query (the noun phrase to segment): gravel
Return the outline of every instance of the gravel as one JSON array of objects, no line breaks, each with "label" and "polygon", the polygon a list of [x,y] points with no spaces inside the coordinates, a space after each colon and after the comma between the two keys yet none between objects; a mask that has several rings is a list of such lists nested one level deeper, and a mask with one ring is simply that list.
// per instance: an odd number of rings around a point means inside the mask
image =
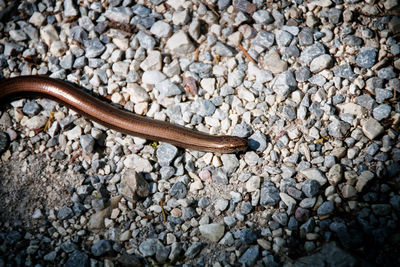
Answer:
[{"label": "gravel", "polygon": [[[1,199],[0,241],[1,247],[0,265],[27,265],[105,266],[124,265],[241,266],[338,265],[400,265],[396,248],[399,206],[400,144],[398,135],[400,47],[397,38],[400,21],[394,10],[398,1],[290,1],[282,2],[237,0],[199,1],[157,0],[137,2],[126,0],[103,3],[92,1],[42,1],[22,4],[7,16],[0,12],[0,55],[1,77],[7,78],[22,75],[45,75],[73,83],[127,111],[216,135],[233,135],[248,139],[249,150],[239,153],[205,153],[119,133],[81,116],[62,104],[42,99],[24,99],[11,102],[0,111]],[[0,9],[14,7],[7,1],[0,1]]]}]

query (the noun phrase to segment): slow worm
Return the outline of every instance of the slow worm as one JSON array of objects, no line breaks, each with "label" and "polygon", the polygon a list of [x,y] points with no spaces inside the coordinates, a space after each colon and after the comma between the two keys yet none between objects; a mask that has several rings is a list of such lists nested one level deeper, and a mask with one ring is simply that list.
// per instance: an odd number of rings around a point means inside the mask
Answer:
[{"label": "slow worm", "polygon": [[200,151],[213,152],[228,153],[241,151],[246,149],[248,145],[247,141],[241,138],[233,136],[215,136],[166,122],[137,115],[113,106],[85,92],[78,87],[64,81],[41,76],[21,76],[0,81],[0,102],[4,103],[13,99],[23,98],[42,97],[49,98],[67,106],[90,119],[117,131],[130,135],[139,137],[150,140],[166,142],[181,147]]}]

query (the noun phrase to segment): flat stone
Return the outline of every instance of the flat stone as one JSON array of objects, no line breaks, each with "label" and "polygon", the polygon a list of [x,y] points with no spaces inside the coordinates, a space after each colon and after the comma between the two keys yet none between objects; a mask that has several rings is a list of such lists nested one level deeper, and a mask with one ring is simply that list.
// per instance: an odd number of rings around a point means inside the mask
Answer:
[{"label": "flat stone", "polygon": [[300,171],[300,174],[309,179],[317,181],[322,187],[327,182],[327,178],[325,176],[319,169],[315,168],[308,168],[310,169],[305,169]]},{"label": "flat stone", "polygon": [[166,44],[166,47],[172,54],[185,55],[194,51],[195,49],[194,45],[192,43],[186,34],[182,29],[171,36],[168,40]]},{"label": "flat stone", "polygon": [[315,58],[311,61],[310,68],[311,72],[316,73],[328,68],[332,65],[333,59],[329,54],[324,54]]},{"label": "flat stone", "polygon": [[364,121],[363,120],[362,129],[364,134],[371,140],[375,139],[378,136],[384,132],[384,129],[382,125],[376,120],[372,118],[370,118]]},{"label": "flat stone", "polygon": [[357,177],[357,181],[355,189],[358,191],[356,192],[362,192],[365,186],[373,179],[375,175],[370,171],[364,171]]},{"label": "flat stone", "polygon": [[208,239],[212,242],[217,242],[221,239],[225,232],[225,228],[223,224],[215,223],[211,223],[213,224],[209,224],[201,225],[199,226],[199,230],[202,235],[203,236]]},{"label": "flat stone", "polygon": [[105,17],[112,21],[115,21],[124,24],[128,24],[133,14],[132,9],[127,7],[114,7],[107,9],[105,13],[104,14]]},{"label": "flat stone", "polygon": [[148,183],[143,177],[133,170],[128,170],[122,175],[119,189],[121,194],[127,199],[132,202],[136,201],[137,197],[146,197],[149,195],[150,191],[150,187]]},{"label": "flat stone", "polygon": [[171,26],[167,23],[161,20],[159,20],[153,24],[150,30],[150,32],[160,38],[168,37],[171,35],[172,31],[172,30]]}]

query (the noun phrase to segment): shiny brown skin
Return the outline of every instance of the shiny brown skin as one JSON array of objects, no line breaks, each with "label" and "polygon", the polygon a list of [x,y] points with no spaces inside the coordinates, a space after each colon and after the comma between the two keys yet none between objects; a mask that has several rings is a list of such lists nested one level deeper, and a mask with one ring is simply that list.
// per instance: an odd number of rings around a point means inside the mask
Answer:
[{"label": "shiny brown skin", "polygon": [[188,128],[157,120],[137,115],[130,112],[119,109],[90,95],[79,88],[69,83],[59,80],[43,76],[22,76],[4,80],[0,82],[0,102],[4,103],[13,99],[37,97],[43,97],[52,99],[71,108],[81,114],[100,124],[120,132],[150,140],[161,141],[185,148],[201,151],[227,153],[242,151],[248,147],[247,141],[241,138],[233,136],[215,136],[192,130]]}]

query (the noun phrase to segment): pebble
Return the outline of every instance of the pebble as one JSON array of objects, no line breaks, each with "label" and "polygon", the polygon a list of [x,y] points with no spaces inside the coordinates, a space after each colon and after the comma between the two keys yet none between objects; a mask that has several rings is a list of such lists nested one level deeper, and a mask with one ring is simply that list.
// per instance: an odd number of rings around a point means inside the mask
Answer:
[{"label": "pebble", "polygon": [[300,171],[300,172],[305,178],[317,181],[322,187],[327,181],[327,179],[326,177],[319,169],[313,168],[308,168],[310,169],[305,169]]},{"label": "pebble", "polygon": [[105,255],[108,253],[112,252],[112,245],[110,241],[108,240],[100,240],[91,246],[91,253],[95,256],[97,257]]},{"label": "pebble", "polygon": [[210,224],[200,225],[199,228],[200,233],[206,238],[212,242],[217,242],[221,239],[225,232],[225,228],[223,224],[215,223]]},{"label": "pebble", "polygon": [[115,21],[122,24],[128,24],[133,14],[132,10],[130,8],[126,7],[113,7],[111,8],[106,10],[106,11],[104,14],[105,17],[112,21]]},{"label": "pebble", "polygon": [[359,53],[356,58],[356,63],[359,67],[364,68],[370,68],[375,65],[376,61],[376,58],[377,54],[375,49],[371,47],[363,47]]},{"label": "pebble", "polygon": [[266,186],[268,187],[263,187],[261,188],[260,197],[260,204],[263,205],[268,205],[273,206],[277,204],[280,200],[280,194],[279,196],[280,191],[276,187],[270,186]]},{"label": "pebble", "polygon": [[120,184],[119,189],[120,193],[128,200],[134,203],[138,196],[139,197],[146,197],[149,195],[150,191],[150,187],[147,181],[140,175],[136,172],[132,170],[128,170],[130,171],[127,171],[122,175]]},{"label": "pebble", "polygon": [[195,50],[194,46],[190,40],[185,32],[181,30],[173,34],[168,40],[166,44],[166,47],[172,54],[185,55],[194,51]]},{"label": "pebble", "polygon": [[332,213],[334,210],[334,202],[330,201],[326,201],[319,206],[317,210],[317,214],[320,216],[328,215]]},{"label": "pebble", "polygon": [[363,133],[371,140],[375,139],[378,136],[384,132],[384,129],[382,125],[376,120],[372,118],[369,118],[363,122],[362,127]]}]

